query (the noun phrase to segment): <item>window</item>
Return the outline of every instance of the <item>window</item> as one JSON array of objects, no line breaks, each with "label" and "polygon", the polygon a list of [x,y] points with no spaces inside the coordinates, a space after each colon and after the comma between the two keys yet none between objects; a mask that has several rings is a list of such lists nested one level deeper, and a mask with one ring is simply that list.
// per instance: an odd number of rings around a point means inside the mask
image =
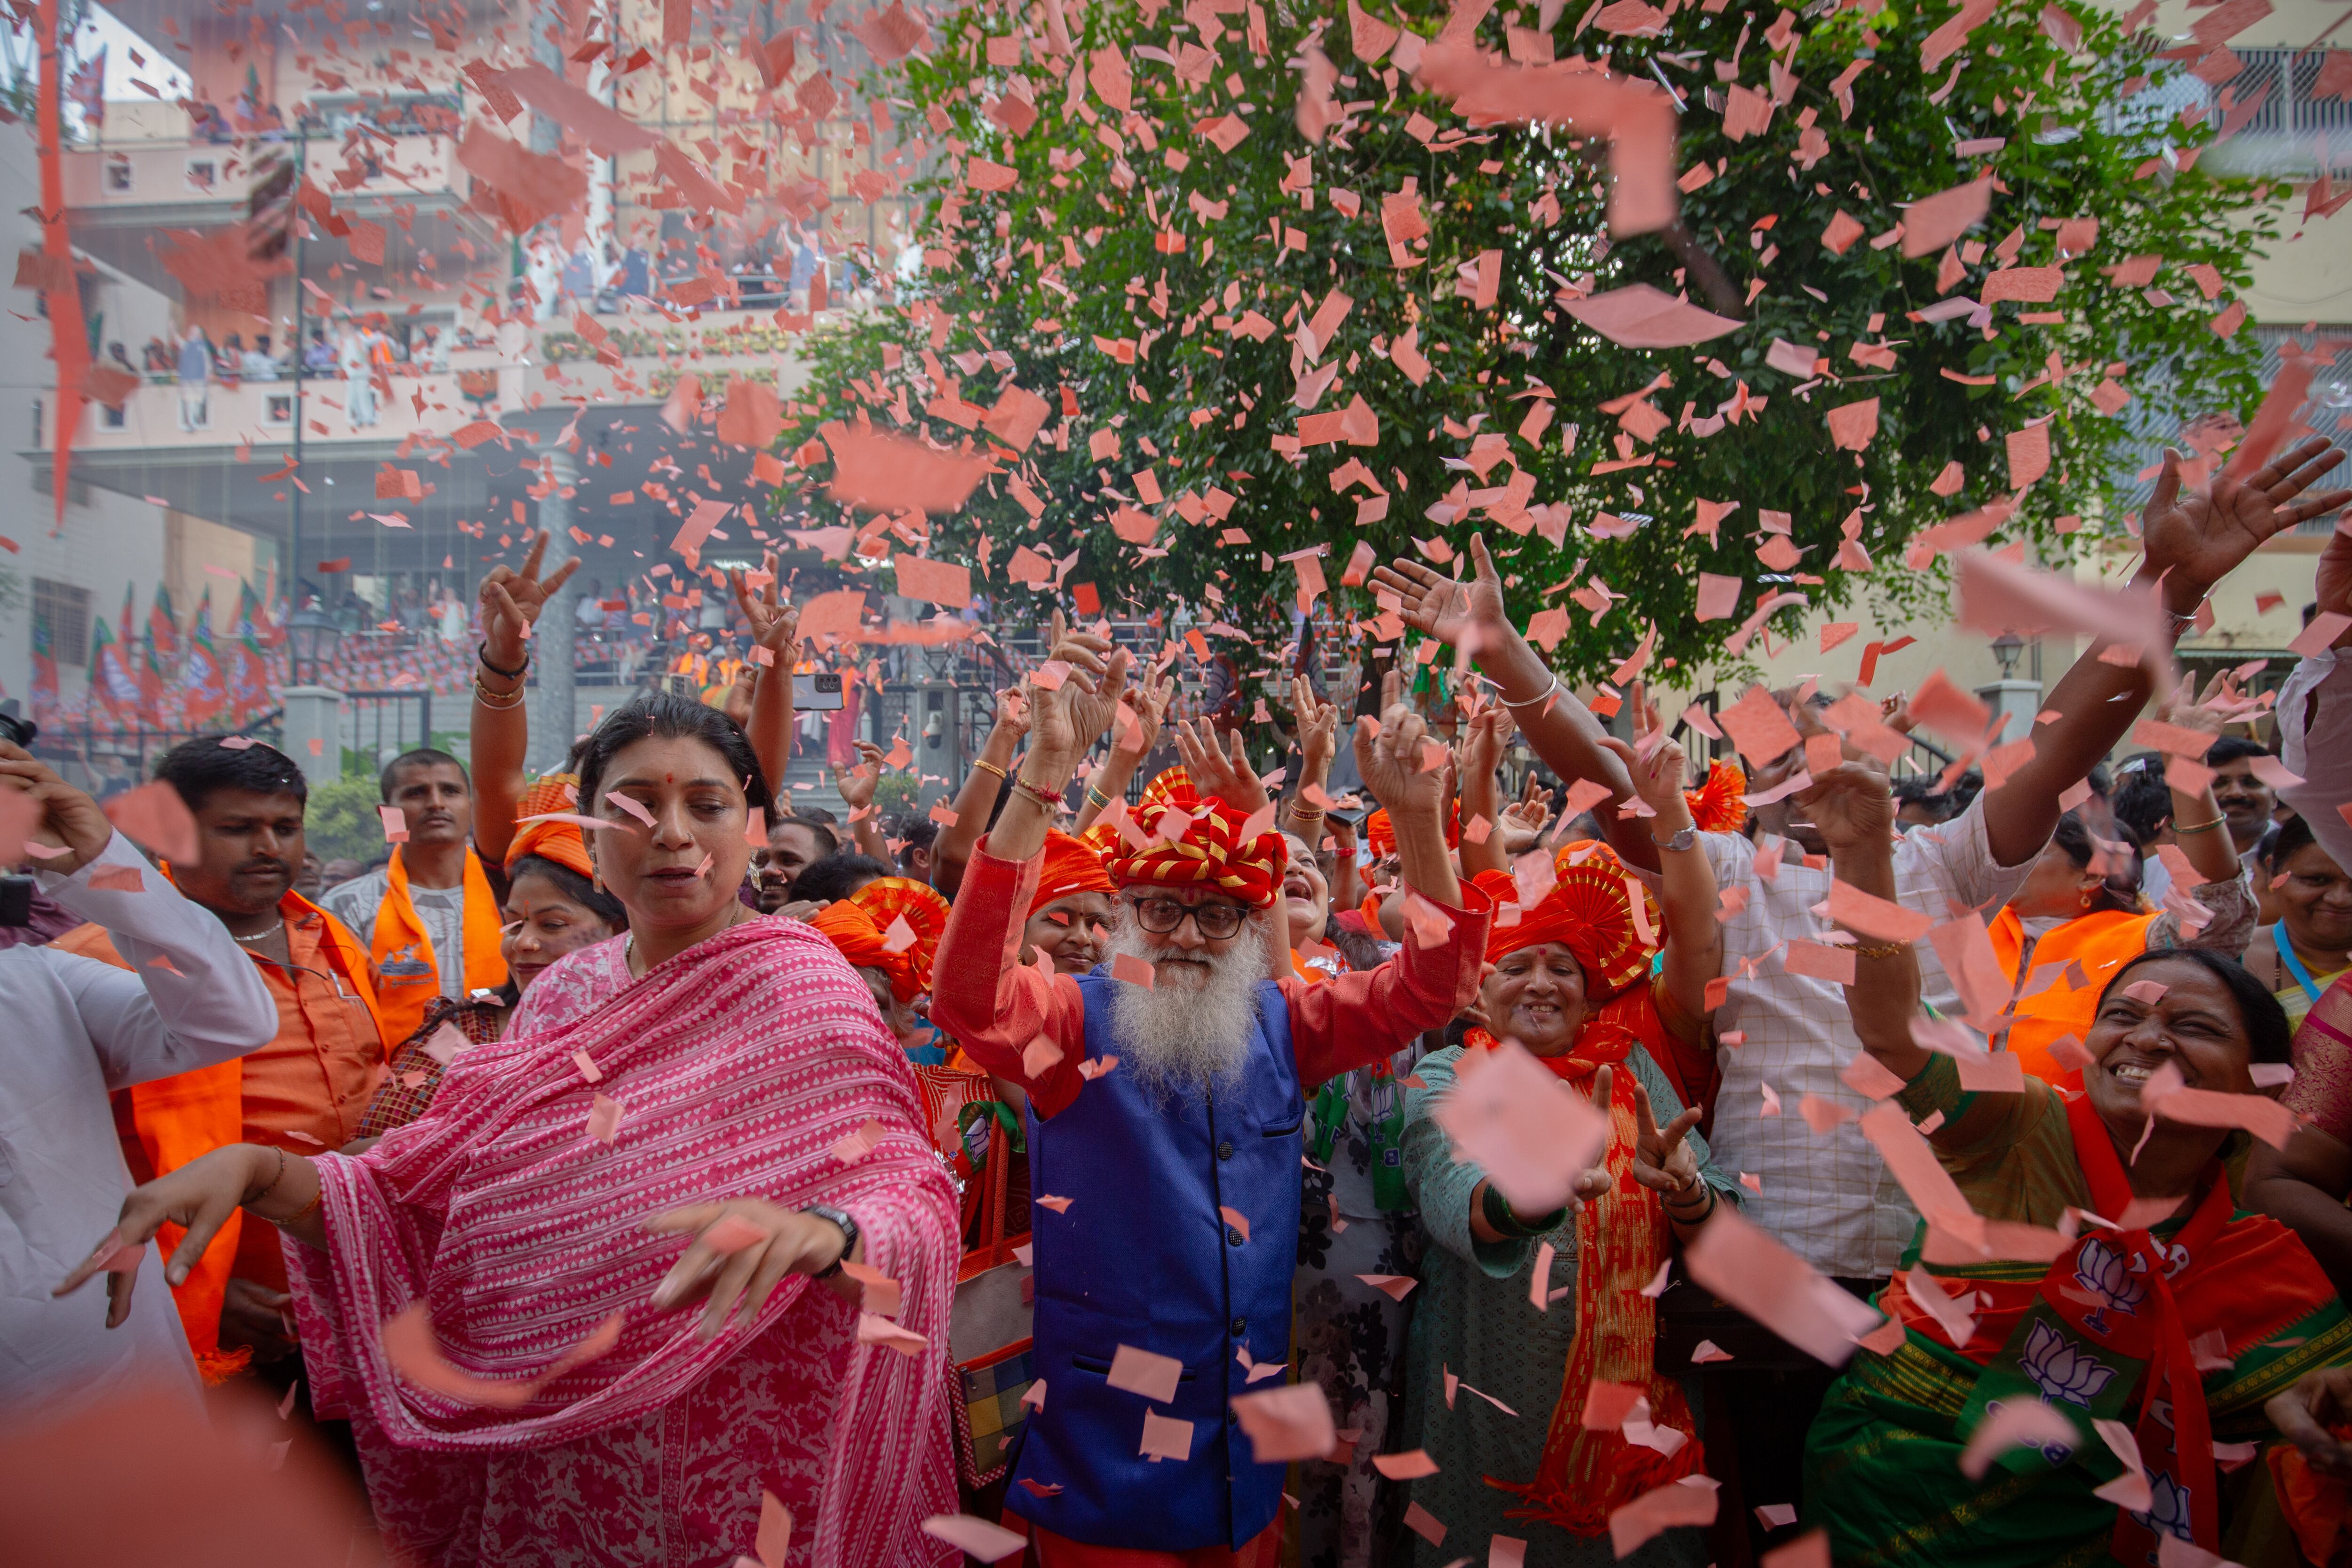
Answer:
[{"label": "window", "polygon": [[60,667],[82,668],[87,666],[90,636],[90,593],[85,589],[43,578],[33,578],[32,613],[37,639],[46,633],[51,654]]},{"label": "window", "polygon": [[127,154],[114,153],[108,156],[104,168],[104,191],[110,195],[127,195],[133,191],[133,165]]},{"label": "window", "polygon": [[185,165],[185,178],[187,189],[192,192],[205,195],[213,195],[218,184],[218,163],[216,159],[208,156],[189,158]]},{"label": "window", "polygon": [[290,425],[292,421],[293,395],[290,392],[272,392],[267,395],[265,401],[264,423],[272,426]]}]

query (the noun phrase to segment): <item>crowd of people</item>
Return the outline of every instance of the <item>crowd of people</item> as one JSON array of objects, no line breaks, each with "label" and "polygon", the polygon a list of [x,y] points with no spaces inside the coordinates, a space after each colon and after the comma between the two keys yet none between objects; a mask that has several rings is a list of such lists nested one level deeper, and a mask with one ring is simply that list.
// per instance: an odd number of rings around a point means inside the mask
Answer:
[{"label": "crowd of people", "polygon": [[[469,757],[412,751],[383,768],[384,863],[306,865],[302,770],[267,743],[203,735],[155,770],[189,825],[163,868],[29,754],[0,744],[33,879],[79,925],[12,932],[0,992],[30,1022],[0,1044],[0,1201],[16,1226],[0,1254],[0,1409],[16,1428],[135,1391],[194,1406],[254,1384],[364,1486],[367,1526],[395,1562],[933,1564],[1024,1550],[1040,1565],[1948,1563],[2338,1562],[2352,1468],[2352,694],[2335,650],[2303,659],[2274,703],[2158,678],[2165,649],[2090,641],[1994,780],[1892,784],[1885,763],[1908,710],[1825,678],[1743,697],[1732,757],[1696,758],[1634,689],[1630,737],[1608,731],[1516,628],[1482,541],[1454,577],[1401,560],[1371,575],[1385,607],[1463,662],[1416,701],[1391,670],[1364,692],[1294,683],[1286,758],[1254,726],[1173,718],[1175,663],[1059,624],[950,798],[921,815],[878,812],[879,747],[838,775],[846,820],[779,801],[805,648],[770,571],[733,580],[755,652],[724,695],[646,694],[604,717],[555,774],[525,773],[530,629],[577,563],[541,575],[544,542],[482,581]],[[2168,467],[2145,520],[2138,577],[2178,634],[2258,542],[2345,504],[2316,438],[2248,477],[2183,493]],[[2314,586],[2322,609],[2352,615],[2352,538],[2333,538]],[[1549,770],[1518,792],[1500,780],[1515,736]],[[2165,749],[2105,764],[2144,719]],[[1181,762],[1130,788],[1163,742]]]}]

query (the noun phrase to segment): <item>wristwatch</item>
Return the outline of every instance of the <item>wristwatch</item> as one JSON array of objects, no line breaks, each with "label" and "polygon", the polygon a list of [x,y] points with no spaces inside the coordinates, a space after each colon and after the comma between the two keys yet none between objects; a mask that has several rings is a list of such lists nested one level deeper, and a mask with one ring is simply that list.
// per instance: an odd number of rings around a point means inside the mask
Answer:
[{"label": "wristwatch", "polygon": [[1697,832],[1695,826],[1687,826],[1675,833],[1668,840],[1659,841],[1652,835],[1652,843],[1661,849],[1676,852],[1688,851],[1696,846]]},{"label": "wristwatch", "polygon": [[845,1211],[828,1205],[813,1204],[803,1206],[801,1212],[831,1223],[842,1231],[845,1238],[842,1251],[832,1265],[813,1277],[824,1279],[839,1273],[844,1263],[855,1248],[860,1233],[858,1226],[852,1216]]}]

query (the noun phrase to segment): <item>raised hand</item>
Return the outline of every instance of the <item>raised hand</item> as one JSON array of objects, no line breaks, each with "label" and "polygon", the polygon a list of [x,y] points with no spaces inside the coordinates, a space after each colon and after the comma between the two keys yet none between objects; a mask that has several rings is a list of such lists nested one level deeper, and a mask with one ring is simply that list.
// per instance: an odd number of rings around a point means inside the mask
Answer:
[{"label": "raised hand", "polygon": [[845,805],[853,811],[862,811],[871,806],[884,763],[883,749],[872,742],[861,740],[856,742],[859,755],[858,764],[853,768],[834,769],[837,790]]},{"label": "raised hand", "polygon": [[1407,815],[1420,814],[1441,823],[1451,798],[1449,770],[1442,762],[1435,767],[1424,767],[1423,742],[1429,739],[1427,724],[1412,709],[1400,702],[1389,708],[1379,720],[1376,735],[1371,720],[1359,719],[1354,734],[1355,756],[1366,787],[1400,824]]},{"label": "raised hand", "polygon": [[1319,783],[1328,776],[1328,770],[1336,752],[1337,706],[1318,698],[1311,684],[1304,677],[1293,676],[1289,705],[1297,729],[1303,778]]},{"label": "raised hand", "polygon": [[1067,630],[1061,612],[1055,612],[1050,659],[1067,667],[1061,685],[1050,688],[1028,681],[1024,693],[1030,712],[1030,751],[1021,771],[1033,785],[1051,791],[1065,785],[1080,760],[1109,727],[1126,689],[1129,657],[1126,649],[1114,648],[1109,639],[1093,634]]},{"label": "raised hand", "polygon": [[1696,1152],[1687,1141],[1687,1135],[1702,1118],[1699,1107],[1686,1108],[1662,1129],[1656,1122],[1646,1089],[1637,1079],[1634,1085],[1636,1142],[1630,1172],[1638,1183],[1664,1194],[1687,1193],[1702,1181]]},{"label": "raised hand", "polygon": [[2345,457],[2325,437],[2312,437],[2240,480],[2225,471],[2215,478],[2209,490],[2181,492],[2179,453],[2168,447],[2158,480],[2143,516],[2144,572],[2149,576],[2163,575],[2167,606],[2177,614],[2190,615],[2210,588],[2268,539],[2352,501],[2352,490],[2334,489],[2307,496],[2303,492]]},{"label": "raised hand", "polygon": [[1894,830],[1895,806],[1886,773],[1870,761],[1851,761],[1814,776],[1811,786],[1796,796],[1832,852],[1888,843]]},{"label": "raised hand", "polygon": [[1687,763],[1685,749],[1672,738],[1664,739],[1644,759],[1636,747],[1616,737],[1603,737],[1599,743],[1620,757],[1626,766],[1638,796],[1671,831],[1689,823],[1688,804],[1682,793]]},{"label": "raised hand", "polygon": [[1247,759],[1244,743],[1238,732],[1224,737],[1205,721],[1196,730],[1191,722],[1179,720],[1173,727],[1174,743],[1197,795],[1203,798],[1214,796],[1245,814],[1254,814],[1270,803],[1266,789]]},{"label": "raised hand", "polygon": [[501,668],[518,668],[523,661],[530,626],[538,620],[550,598],[565,584],[581,564],[577,557],[564,563],[543,583],[539,576],[550,534],[541,530],[533,541],[520,573],[502,564],[493,568],[480,584],[478,596],[487,652]]},{"label": "raised hand", "polygon": [[0,742],[0,789],[28,794],[42,810],[42,818],[28,836],[28,840],[65,851],[63,855],[37,861],[38,868],[61,875],[69,874],[100,855],[110,842],[113,827],[93,797],[64,783],[54,772],[13,743]]},{"label": "raised hand", "polygon": [[698,1205],[660,1214],[645,1222],[649,1232],[693,1235],[694,1240],[653,1291],[652,1305],[656,1310],[670,1311],[707,1296],[708,1304],[698,1327],[703,1339],[716,1337],[740,1304],[746,1324],[756,1320],[775,1289],[789,1273],[816,1274],[843,1257],[844,1232],[830,1221],[750,1196]]},{"label": "raised hand", "polygon": [[1537,778],[1530,774],[1521,799],[1502,808],[1500,824],[1507,857],[1514,858],[1531,849],[1539,839],[1544,827],[1550,818],[1555,792],[1542,787]]},{"label": "raised hand", "polygon": [[1029,695],[1022,686],[999,689],[997,693],[992,731],[1003,733],[1016,744],[1030,732],[1034,710]]},{"label": "raised hand", "polygon": [[1481,535],[1474,535],[1469,549],[1475,574],[1470,584],[1457,583],[1423,563],[1401,558],[1374,571],[1370,580],[1376,590],[1385,590],[1400,598],[1399,616],[1409,625],[1453,646],[1465,646],[1465,636],[1475,648],[1487,646],[1494,636],[1511,632],[1500,577]]},{"label": "raised hand", "polygon": [[1507,745],[1517,726],[1509,711],[1496,704],[1472,717],[1464,730],[1455,752],[1455,763],[1459,775],[1465,779],[1492,775],[1499,766]]},{"label": "raised hand", "polygon": [[[1571,1214],[1585,1203],[1595,1201],[1606,1195],[1614,1185],[1614,1179],[1606,1167],[1606,1145],[1601,1154],[1603,1162],[1579,1173],[1572,1187]],[[1610,1116],[1613,1092],[1613,1068],[1604,1065],[1597,1069],[1593,1077],[1591,1098],[1594,1107],[1605,1117]]]},{"label": "raised hand", "polygon": [[787,679],[802,656],[797,632],[800,611],[797,606],[780,601],[780,587],[776,576],[776,558],[772,554],[764,554],[761,575],[766,579],[756,595],[751,591],[747,573],[738,569],[729,574],[737,606],[751,625],[754,642],[773,656],[772,668],[781,679]]},{"label": "raised hand", "polygon": [[2219,737],[2228,723],[2244,716],[2250,706],[2238,691],[2231,671],[2225,669],[2212,676],[2200,697],[2196,691],[2194,673],[2184,675],[2179,688],[2162,694],[2155,707],[2155,719]]},{"label": "raised hand", "polygon": [[[2331,534],[2320,557],[2315,579],[2315,607],[2321,612],[2352,616],[2352,536],[2347,536],[2340,528]],[[2352,645],[2352,627],[2348,627],[2330,646],[2339,649]]]},{"label": "raised hand", "polygon": [[1129,710],[1136,717],[1132,726],[1125,726],[1113,737],[1114,750],[1139,758],[1149,754],[1158,742],[1167,710],[1174,695],[1176,684],[1173,673],[1165,668],[1146,666],[1129,700]]}]

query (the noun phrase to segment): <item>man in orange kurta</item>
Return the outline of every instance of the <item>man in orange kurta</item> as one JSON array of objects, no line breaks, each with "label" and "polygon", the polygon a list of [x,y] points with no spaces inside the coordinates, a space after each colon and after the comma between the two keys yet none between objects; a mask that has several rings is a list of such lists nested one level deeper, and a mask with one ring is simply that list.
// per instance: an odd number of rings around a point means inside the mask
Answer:
[{"label": "man in orange kurta", "polygon": [[[267,745],[226,746],[221,737],[199,737],[173,749],[158,767],[195,818],[199,854],[166,868],[182,893],[217,917],[255,963],[278,1008],[278,1026],[272,1041],[236,1061],[132,1087],[114,1095],[116,1122],[132,1175],[142,1184],[229,1142],[262,1143],[305,1154],[339,1148],[357,1135],[359,1121],[382,1076],[389,1045],[379,1024],[367,951],[342,924],[291,889],[304,855],[305,781],[291,761]],[[242,1226],[233,1215],[174,1298],[200,1368],[214,1382],[255,1358],[268,1362],[291,1354],[295,1343],[284,1319],[286,1279],[277,1237],[269,1226]],[[101,928],[91,924],[58,939],[58,948],[121,964]]]}]

